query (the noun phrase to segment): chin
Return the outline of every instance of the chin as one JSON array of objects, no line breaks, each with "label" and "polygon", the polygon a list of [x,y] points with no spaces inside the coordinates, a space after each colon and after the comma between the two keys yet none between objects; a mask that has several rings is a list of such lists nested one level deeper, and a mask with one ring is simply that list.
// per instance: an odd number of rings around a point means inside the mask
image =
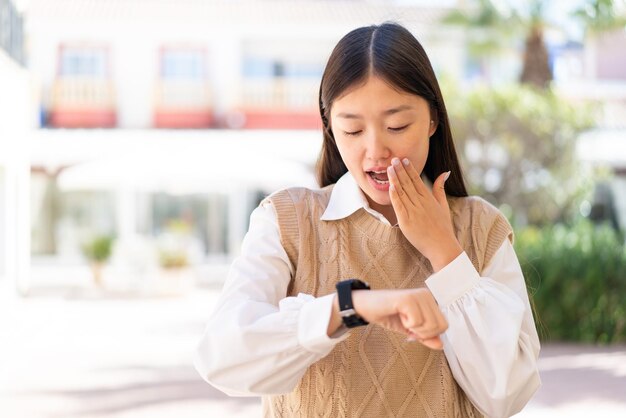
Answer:
[{"label": "chin", "polygon": [[391,203],[391,199],[388,191],[386,192],[375,190],[371,190],[370,188],[366,194],[370,201],[372,201],[377,204],[380,205],[385,206],[389,206],[393,203]]}]

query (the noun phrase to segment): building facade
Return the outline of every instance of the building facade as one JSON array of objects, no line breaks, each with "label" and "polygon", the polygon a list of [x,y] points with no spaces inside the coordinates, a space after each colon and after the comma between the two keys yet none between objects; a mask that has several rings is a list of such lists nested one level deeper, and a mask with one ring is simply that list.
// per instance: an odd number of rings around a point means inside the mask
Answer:
[{"label": "building facade", "polygon": [[461,58],[448,38],[437,33],[437,19],[449,9],[431,6],[394,5],[390,2],[344,1],[237,1],[137,2],[78,0],[53,3],[43,0],[30,1],[28,32],[31,55],[30,66],[42,82],[42,126],[57,128],[197,128],[318,129],[320,125],[317,108],[317,95],[322,69],[333,46],[341,36],[357,26],[390,20],[400,20],[421,36],[426,45],[436,44],[438,51],[436,63],[447,70],[462,69],[458,62]]},{"label": "building facade", "polygon": [[[236,253],[247,227],[248,215],[262,197],[273,190],[299,182],[311,184],[321,135],[317,101],[321,73],[332,48],[343,35],[356,27],[392,20],[403,24],[417,36],[426,49],[438,74],[469,84],[491,77],[496,84],[515,81],[520,67],[519,52],[513,48],[490,63],[486,72],[467,54],[465,29],[442,25],[439,20],[453,8],[466,2],[445,1],[434,4],[424,1],[208,0],[166,1],[30,0],[23,33],[28,42],[28,68],[37,85],[39,130],[34,133],[31,161],[31,253],[36,260],[63,264],[82,263],[81,242],[91,235],[114,235],[119,242],[133,242],[138,236],[157,238],[171,233],[171,226],[188,222],[200,253],[200,262],[229,261]],[[550,48],[557,87],[574,100],[588,100],[602,82],[586,70],[585,45],[578,48]],[[615,95],[616,111],[621,112],[623,81],[604,84]],[[600,48],[595,60],[598,74],[606,75],[603,58],[608,53]],[[228,163],[245,157],[245,169],[238,167],[241,177],[234,176]],[[255,141],[264,141],[268,146],[258,148]],[[270,169],[257,166],[263,160]]]},{"label": "building facade", "polygon": [[[74,0],[53,3],[45,0],[30,0],[26,23],[30,70],[39,83],[41,129],[34,134],[31,156],[32,212],[31,252],[36,265],[76,265],[84,262],[80,243],[94,235],[114,235],[120,247],[131,247],[146,236],[155,242],[172,234],[172,227],[187,223],[200,254],[196,259],[199,264],[226,263],[237,253],[248,224],[249,213],[266,193],[291,185],[315,186],[313,170],[321,142],[321,125],[317,107],[319,83],[326,60],[338,39],[354,27],[397,19],[439,51],[433,63],[440,68],[462,70],[460,49],[445,31],[438,29],[437,21],[447,8],[365,1],[230,1],[142,2]],[[246,161],[232,174],[232,162]]]},{"label": "building facade", "polygon": [[23,16],[14,3],[8,0],[0,0],[0,287],[16,288],[23,291],[28,285],[30,261],[29,160],[30,134],[36,123],[36,94],[32,87],[31,78],[25,67]]}]

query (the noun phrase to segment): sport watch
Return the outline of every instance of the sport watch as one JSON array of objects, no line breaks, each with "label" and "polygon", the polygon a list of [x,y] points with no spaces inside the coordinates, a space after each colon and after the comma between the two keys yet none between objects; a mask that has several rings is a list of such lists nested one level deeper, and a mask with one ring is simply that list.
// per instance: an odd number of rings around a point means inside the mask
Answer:
[{"label": "sport watch", "polygon": [[336,286],[339,308],[340,314],[346,327],[351,328],[366,325],[368,325],[368,322],[358,315],[354,309],[352,298],[352,290],[360,290],[362,289],[369,290],[370,286],[366,283],[357,279],[348,279],[337,283]]}]

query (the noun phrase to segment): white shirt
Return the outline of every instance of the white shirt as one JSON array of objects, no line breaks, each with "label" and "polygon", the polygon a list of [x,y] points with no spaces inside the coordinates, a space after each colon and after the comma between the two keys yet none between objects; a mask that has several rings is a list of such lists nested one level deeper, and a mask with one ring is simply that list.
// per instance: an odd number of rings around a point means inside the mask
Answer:
[{"label": "white shirt", "polygon": [[[241,254],[233,262],[222,293],[212,314],[195,356],[195,366],[206,381],[231,396],[242,396],[289,393],[293,390],[309,366],[326,356],[336,344],[349,336],[349,332],[341,331],[331,337],[327,335],[334,294],[318,297],[300,293],[297,297],[286,297],[287,289],[294,270],[281,243],[275,210],[271,204],[267,203],[253,211],[248,232],[243,241]],[[455,379],[477,408],[490,418],[510,416],[521,410],[540,385],[537,363],[540,346],[521,269],[511,243],[506,239],[484,270],[481,278],[465,252],[425,281],[450,325],[441,336],[445,354]],[[365,197],[350,173],[346,173],[336,184],[321,220],[343,219],[362,207],[382,222],[389,223],[382,215],[370,208]]]}]

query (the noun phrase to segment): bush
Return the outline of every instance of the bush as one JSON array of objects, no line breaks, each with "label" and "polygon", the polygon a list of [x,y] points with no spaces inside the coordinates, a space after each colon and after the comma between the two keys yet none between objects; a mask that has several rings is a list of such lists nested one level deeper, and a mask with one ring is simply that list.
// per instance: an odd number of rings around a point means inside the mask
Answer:
[{"label": "bush", "polygon": [[543,340],[565,340],[598,343],[613,343],[626,341],[626,252],[621,235],[607,225],[597,226],[586,220],[580,220],[572,226],[556,225],[541,229],[530,227],[517,231],[515,247],[535,306],[535,318]]},{"label": "bush", "polygon": [[592,107],[569,103],[551,91],[539,91],[525,86],[511,85],[496,88],[478,87],[466,92],[456,92],[453,86],[446,87],[448,96],[455,100],[448,100],[448,109],[456,145],[463,163],[470,193],[479,195],[498,206],[505,204],[515,208],[515,216],[512,220],[516,226],[551,224],[555,222],[569,222],[578,214],[581,200],[590,193],[594,181],[592,173],[582,167],[576,156],[576,139],[581,132],[593,126]]},{"label": "bush", "polygon": [[88,260],[92,262],[104,263],[110,258],[112,250],[113,237],[109,236],[97,236],[82,245],[82,249],[83,253]]},{"label": "bush", "polygon": [[173,269],[186,267],[189,265],[189,261],[186,252],[182,251],[167,251],[163,250],[159,252],[159,261],[161,266],[166,269]]}]

